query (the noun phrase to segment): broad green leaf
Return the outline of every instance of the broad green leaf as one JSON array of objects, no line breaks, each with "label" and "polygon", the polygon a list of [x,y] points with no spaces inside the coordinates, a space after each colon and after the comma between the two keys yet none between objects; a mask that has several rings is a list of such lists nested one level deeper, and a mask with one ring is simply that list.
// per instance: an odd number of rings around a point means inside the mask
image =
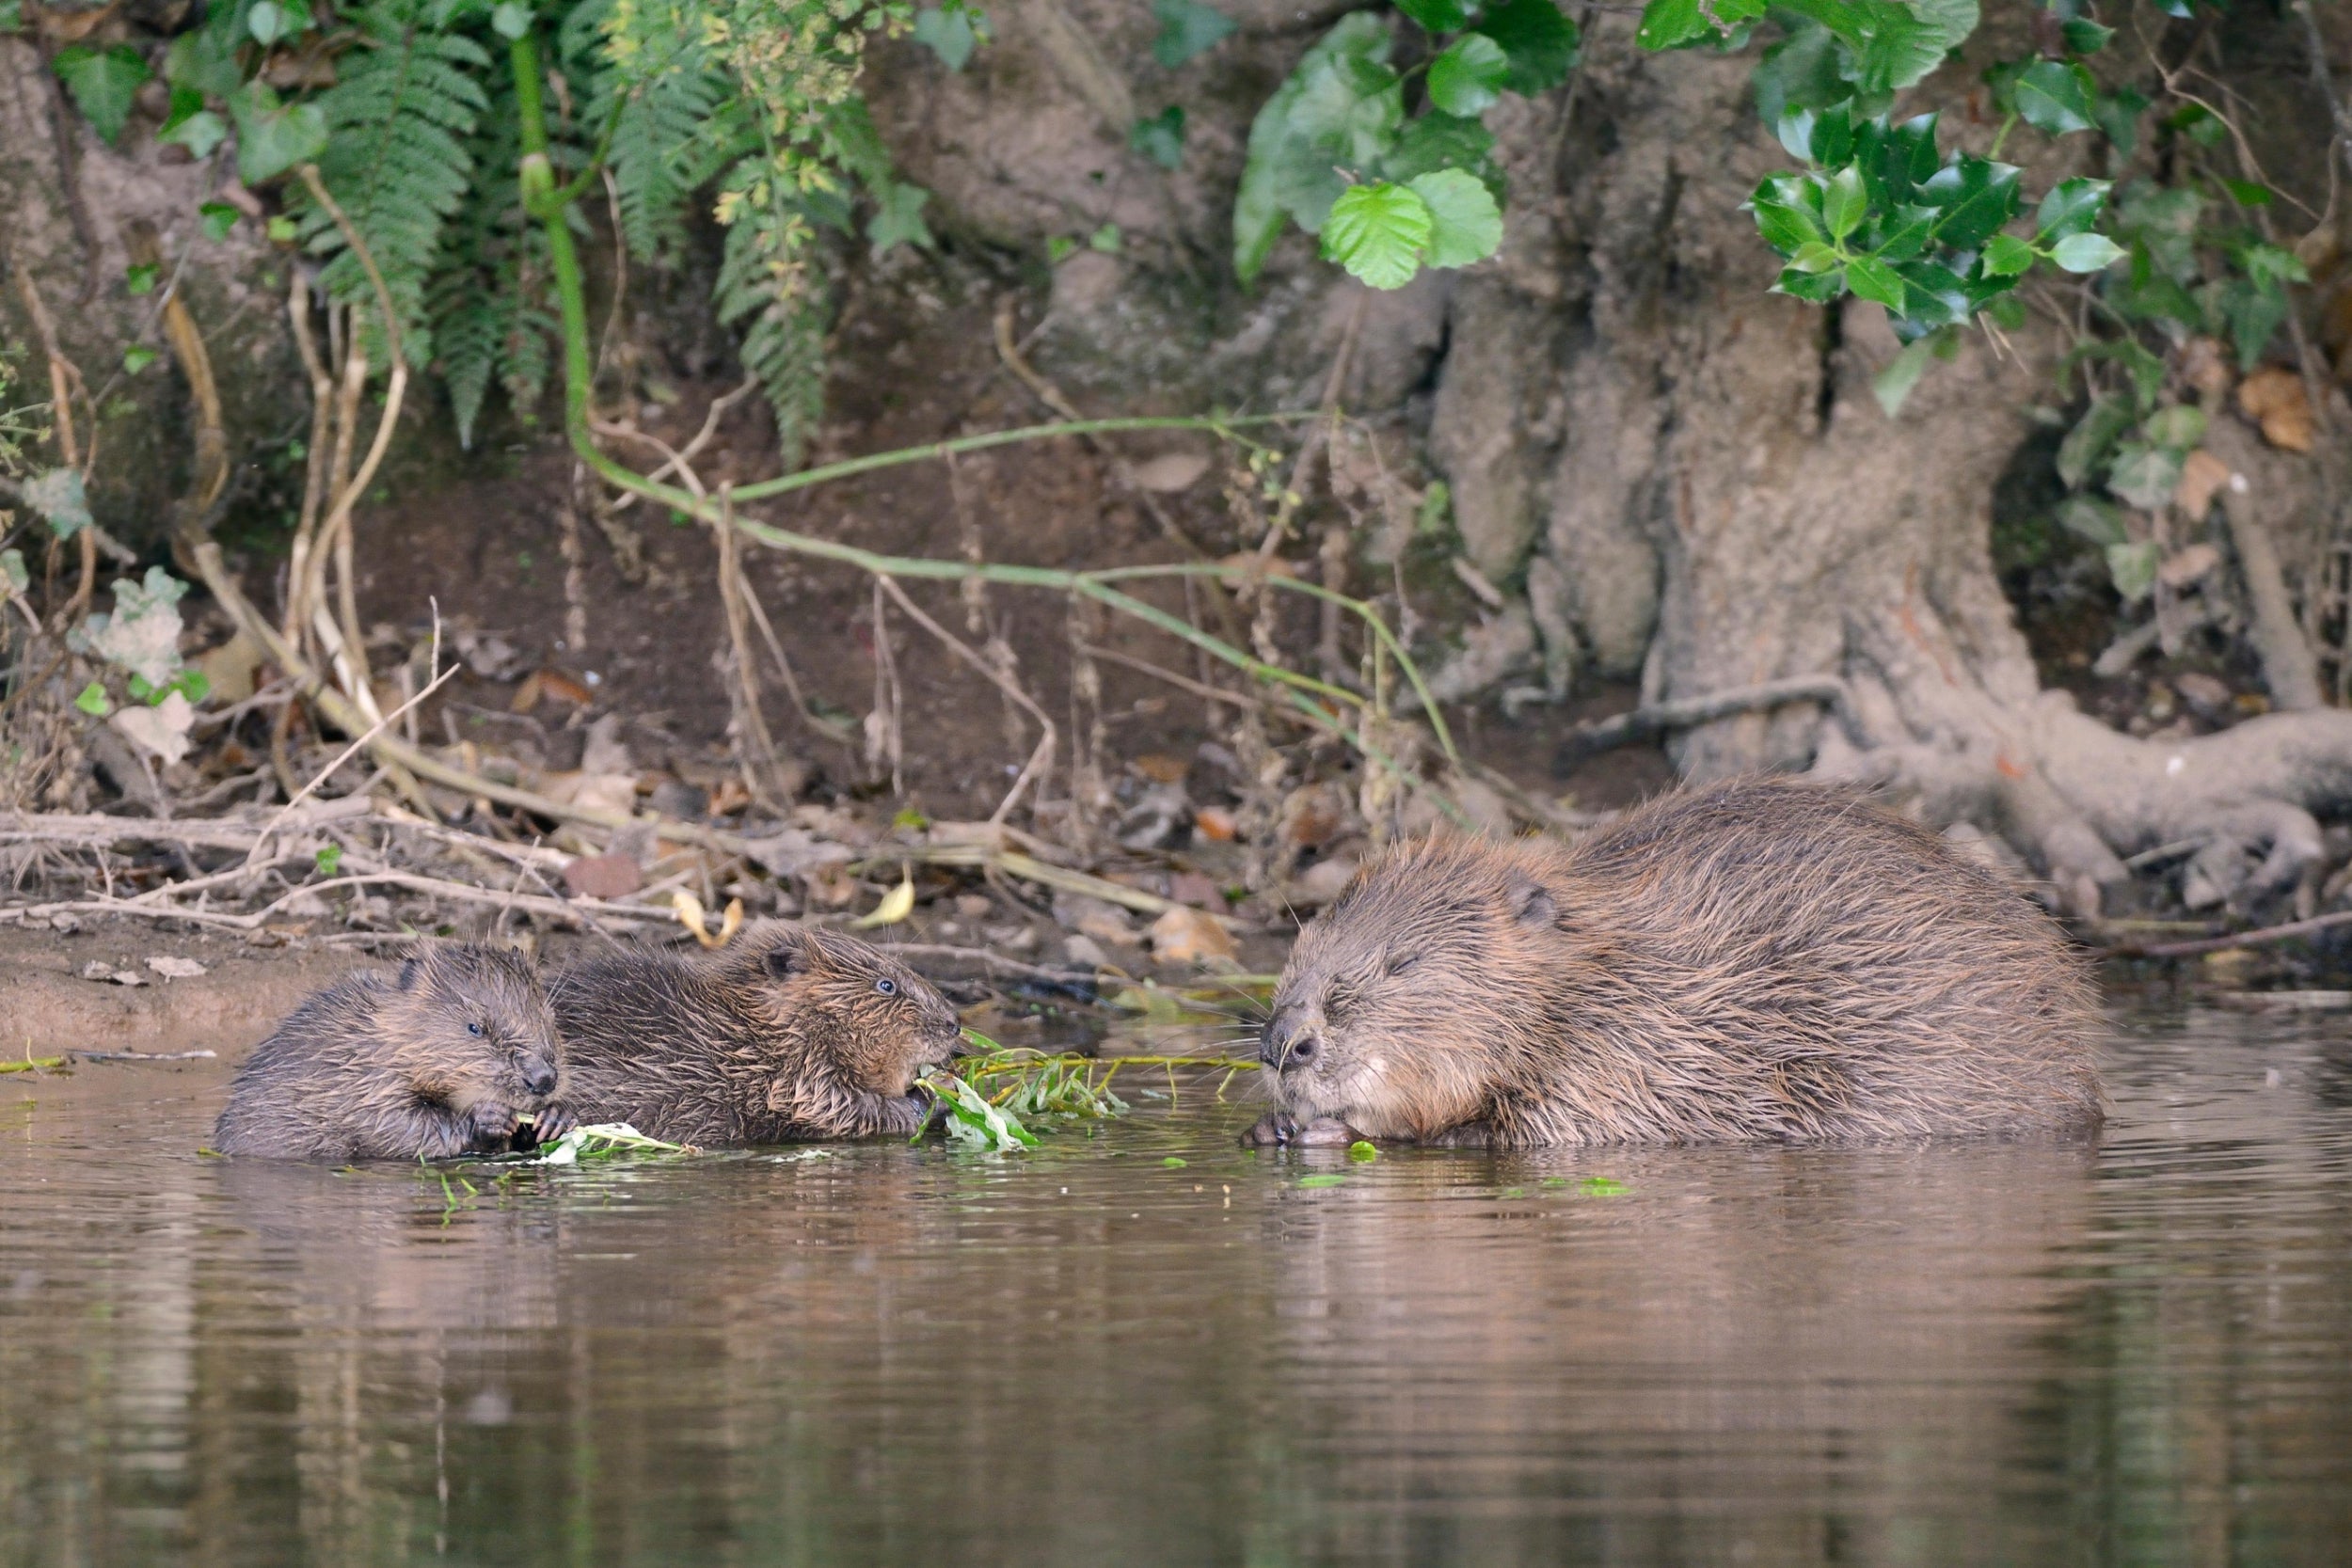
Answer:
[{"label": "broad green leaf", "polygon": [[1979,0],[1910,0],[1911,7],[1918,16],[1937,28],[1947,52],[1960,46],[1977,30],[1981,19]]},{"label": "broad green leaf", "polygon": [[1468,0],[1397,0],[1397,8],[1432,34],[1452,32],[1464,27],[1468,23],[1470,9]]},{"label": "broad green leaf", "polygon": [[268,85],[257,79],[229,97],[229,104],[237,128],[239,177],[247,185],[262,183],[320,154],[327,144],[328,129],[322,110],[314,103],[285,106]]},{"label": "broad green leaf", "polygon": [[2067,49],[2077,56],[2099,53],[2113,36],[2114,30],[2087,17],[2074,17],[2061,22],[2061,35]]},{"label": "broad green leaf", "polygon": [[2284,283],[2310,281],[2309,274],[2300,259],[2292,252],[2266,243],[2255,242],[2242,245],[2234,260],[2249,280],[2257,287],[2266,288]]},{"label": "broad green leaf", "polygon": [[295,24],[293,18],[273,0],[257,0],[246,12],[246,30],[253,40],[266,49],[294,29]]},{"label": "broad green leaf", "polygon": [[123,43],[103,50],[74,43],[57,51],[52,68],[89,123],[109,145],[118,139],[129,115],[136,90],[151,74],[144,57],[136,49]]},{"label": "broad green leaf", "polygon": [[1563,83],[1579,59],[1580,37],[1577,25],[1561,11],[1554,0],[1504,0],[1501,5],[1488,4],[1479,22],[1479,31],[1495,40],[1505,52],[1509,67],[1504,85],[1507,89],[1526,96],[1540,92]]},{"label": "broad green leaf", "polygon": [[1772,292],[1813,303],[1824,303],[1845,293],[1846,281],[1842,267],[1818,273],[1802,271],[1792,266],[1784,268],[1772,287]]},{"label": "broad green leaf", "polygon": [[2138,119],[2150,107],[2149,99],[2134,88],[2123,87],[2098,96],[2093,106],[2094,116],[2101,129],[2127,159],[2136,149]]},{"label": "broad green leaf", "polygon": [[[1904,288],[1905,303],[1902,313],[1906,319],[1894,324],[1899,337],[1907,342],[1927,328],[1962,324],[1975,313],[1976,303],[1966,283],[1951,271],[1931,261],[1913,261],[1894,268]],[[1995,281],[1995,288],[2012,286]]]},{"label": "broad green leaf", "polygon": [[93,679],[77,697],[73,705],[76,708],[92,717],[103,718],[111,711],[112,704],[101,683]]},{"label": "broad green leaf", "polygon": [[1162,28],[1152,47],[1155,59],[1164,67],[1173,70],[1212,48],[1235,30],[1236,24],[1225,14],[1197,0],[1153,0],[1153,12]]},{"label": "broad green leaf", "polygon": [[1460,118],[1475,118],[1498,101],[1509,72],[1508,60],[1501,45],[1480,32],[1464,33],[1431,64],[1426,84],[1430,101],[1438,109]]},{"label": "broad green leaf", "polygon": [[2105,551],[2114,587],[2126,603],[2136,603],[2149,596],[2155,580],[2159,552],[2153,542],[2143,542],[2109,544]]},{"label": "broad green leaf", "polygon": [[1401,92],[1391,71],[1385,85],[1359,68],[1373,67],[1383,72],[1391,40],[1387,30],[1374,14],[1359,10],[1343,17],[1308,53],[1254,118],[1234,212],[1234,266],[1244,285],[1254,281],[1289,217],[1310,232],[1319,232],[1331,203],[1345,186],[1332,167],[1343,161],[1361,169],[1394,149],[1402,118]]},{"label": "broad green leaf", "polygon": [[1311,1190],[1331,1188],[1343,1184],[1348,1179],[1344,1174],[1333,1173],[1323,1173],[1303,1177],[1298,1183],[1299,1188]]},{"label": "broad green leaf", "polygon": [[21,594],[28,590],[30,583],[30,574],[20,549],[9,547],[0,550],[0,578],[4,578],[9,590]]},{"label": "broad green leaf", "polygon": [[980,40],[971,8],[963,6],[925,8],[915,15],[911,35],[916,42],[930,49],[952,71],[961,72]]},{"label": "broad green leaf", "polygon": [[240,42],[227,28],[207,24],[184,33],[173,40],[165,55],[165,76],[174,88],[222,98],[235,91],[245,80],[235,54]]},{"label": "broad green leaf", "polygon": [[2089,495],[2078,494],[2070,497],[2060,504],[2056,514],[2058,521],[2071,532],[2102,548],[2129,541],[2120,510],[2107,501]]},{"label": "broad green leaf", "polygon": [[1825,272],[1838,264],[1836,251],[1828,245],[1820,241],[1808,241],[1798,246],[1788,259],[1788,266],[1801,273],[1815,274]]},{"label": "broad green leaf", "polygon": [[2157,412],[2143,422],[2143,433],[2152,444],[2185,453],[2198,446],[2203,439],[2207,427],[2207,416],[2201,408],[2187,404],[2173,404]]},{"label": "broad green leaf", "polygon": [[2068,272],[2081,274],[2102,271],[2124,255],[2123,250],[2106,236],[2094,232],[2072,234],[2052,247],[2052,259],[2058,266]]},{"label": "broad green leaf", "polygon": [[1117,254],[1123,248],[1123,232],[1116,222],[1105,222],[1089,235],[1088,247],[1099,253]]},{"label": "broad green leaf", "polygon": [[2011,235],[2001,234],[1994,237],[1985,246],[1982,259],[1984,272],[1989,276],[2006,277],[2021,275],[2030,269],[2035,254],[2031,245]]},{"label": "broad green leaf", "polygon": [[2037,236],[2045,245],[2088,230],[2092,227],[2110,189],[2109,182],[2076,177],[2059,182],[2047,193],[2041,203],[2037,214]]},{"label": "broad green leaf", "polygon": [[1347,1158],[1353,1163],[1368,1163],[1376,1162],[1380,1156],[1376,1146],[1366,1140],[1359,1140],[1350,1144],[1347,1150]]},{"label": "broad green leaf", "polygon": [[2131,403],[2117,395],[2093,400],[2060,445],[2055,463],[2061,479],[2071,489],[2082,486],[2114,444],[2135,420]]},{"label": "broad green leaf", "polygon": [[1788,123],[1791,117],[1820,110],[1851,98],[1853,88],[1842,74],[1839,42],[1830,29],[1810,22],[1794,21],[1788,39],[1767,49],[1752,75],[1759,118],[1773,128],[1792,156],[1810,157],[1809,125],[1793,130]]},{"label": "broad green leaf", "polygon": [[1860,170],[1851,165],[1837,171],[1828,182],[1822,198],[1822,224],[1833,240],[1842,240],[1859,226],[1867,210],[1867,198]]},{"label": "broad green leaf", "polygon": [[1905,309],[1905,284],[1893,269],[1875,260],[1860,257],[1846,266],[1846,284],[1857,297],[1878,303],[1899,315]]},{"label": "broad green leaf", "polygon": [[2236,277],[2218,289],[2217,312],[2226,323],[2237,353],[2241,370],[2251,371],[2260,360],[2274,334],[2286,318],[2291,305],[2284,288],[2277,284],[2260,285]]},{"label": "broad green leaf", "polygon": [[2040,60],[2027,67],[2018,77],[2012,89],[2016,111],[2029,123],[2052,136],[2091,128],[2091,95],[2094,89],[2082,67],[2058,61]]},{"label": "broad green leaf", "polygon": [[1890,420],[1897,417],[1936,352],[1936,339],[1921,338],[1904,346],[1872,380],[1874,398]]},{"label": "broad green leaf", "polygon": [[866,235],[874,255],[881,256],[902,243],[924,248],[932,248],[935,242],[920,213],[931,194],[919,185],[894,180],[876,192],[877,211],[866,226]]},{"label": "broad green leaf", "polygon": [[126,290],[135,297],[151,293],[160,277],[160,265],[156,263],[140,263],[127,267],[125,274]]},{"label": "broad green leaf", "polygon": [[1375,289],[1396,289],[1410,281],[1420,269],[1421,253],[1432,237],[1433,216],[1423,198],[1410,188],[1381,182],[1350,187],[1334,202],[1323,231],[1323,254]]},{"label": "broad green leaf", "polygon": [[199,209],[202,229],[207,238],[216,242],[225,240],[233,230],[240,214],[235,206],[223,202],[204,202]]},{"label": "broad green leaf", "polygon": [[1962,251],[1978,249],[2014,216],[2018,208],[2018,168],[1963,153],[1918,187],[1922,202],[1938,210],[1933,234],[1937,242]]},{"label": "broad green leaf", "polygon": [[532,12],[529,7],[516,0],[504,0],[492,10],[492,27],[499,36],[511,41],[521,38],[530,31],[532,24]]},{"label": "broad green leaf", "polygon": [[1140,119],[1130,129],[1130,148],[1171,171],[1181,166],[1183,158],[1185,132],[1185,113],[1182,104],[1171,104],[1159,115]]},{"label": "broad green leaf", "polygon": [[24,500],[47,522],[56,538],[68,540],[93,522],[82,476],[76,468],[61,466],[45,471],[22,483]]},{"label": "broad green leaf", "polygon": [[1475,176],[1456,168],[1425,174],[1412,181],[1408,188],[1420,197],[1430,214],[1431,224],[1425,257],[1428,266],[1456,269],[1494,255],[1502,236],[1502,214],[1491,192]]},{"label": "broad green leaf", "polygon": [[1644,49],[1655,51],[1683,47],[1696,42],[1727,40],[1740,25],[1763,16],[1766,0],[1647,0],[1637,30],[1636,42]]},{"label": "broad green leaf", "polygon": [[1771,178],[1758,184],[1748,204],[1767,243],[1784,256],[1791,254],[1805,244],[1825,239],[1820,221],[1803,198],[1807,188],[1805,181],[1790,178]]},{"label": "broad green leaf", "polygon": [[2141,510],[2153,511],[2166,503],[2179,485],[2185,454],[2147,443],[2128,442],[2119,447],[2109,465],[2106,487],[2120,499]]},{"label": "broad green leaf", "polygon": [[1476,174],[1494,190],[1501,182],[1488,156],[1496,138],[1480,121],[1441,114],[1420,115],[1404,126],[1391,151],[1382,160],[1378,172],[1392,182],[1408,183],[1420,175],[1446,168],[1461,168]]},{"label": "broad green leaf", "polygon": [[1849,0],[1850,6],[1867,19],[1867,32],[1853,69],[1857,84],[1865,93],[1886,93],[1911,86],[1936,69],[1950,47],[1943,24],[1892,0]]},{"label": "broad green leaf", "polygon": [[161,357],[160,351],[143,344],[132,344],[124,349],[121,358],[122,368],[126,374],[135,375]]},{"label": "broad green leaf", "polygon": [[194,160],[200,161],[209,158],[228,137],[229,128],[219,116],[209,110],[199,109],[160,134],[158,140],[186,147]]}]

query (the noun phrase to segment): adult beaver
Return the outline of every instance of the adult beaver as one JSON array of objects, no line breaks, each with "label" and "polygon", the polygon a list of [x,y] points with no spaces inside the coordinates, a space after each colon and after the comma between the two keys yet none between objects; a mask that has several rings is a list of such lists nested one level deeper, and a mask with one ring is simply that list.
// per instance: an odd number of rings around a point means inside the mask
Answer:
[{"label": "adult beaver", "polygon": [[962,1037],[956,1012],[935,989],[880,949],[841,933],[785,923],[762,921],[716,954],[615,953],[561,972],[548,987],[567,1048],[570,1104],[587,1122],[627,1122],[652,1136],[709,1148],[914,1132],[923,1125],[929,1106],[912,1092],[914,1076],[956,1053]]},{"label": "adult beaver", "polygon": [[1244,1137],[1259,1145],[1368,1137],[1499,1147],[2091,1132],[2101,1120],[2092,989],[2059,931],[2041,911],[1930,832],[1835,791],[1785,783],[1742,782],[1664,796],[1578,845],[1436,838],[1408,844],[1368,864],[1299,938],[1278,987],[1261,1047],[1279,1106]]},{"label": "adult beaver", "polygon": [[214,1134],[214,1147],[225,1154],[326,1160],[438,1156],[502,1150],[514,1145],[523,1117],[534,1124],[523,1143],[558,1136],[574,1122],[562,1101],[563,1058],[549,1004],[528,959],[509,949],[454,943],[428,947],[391,974],[356,973],[307,999],[240,1067]]}]

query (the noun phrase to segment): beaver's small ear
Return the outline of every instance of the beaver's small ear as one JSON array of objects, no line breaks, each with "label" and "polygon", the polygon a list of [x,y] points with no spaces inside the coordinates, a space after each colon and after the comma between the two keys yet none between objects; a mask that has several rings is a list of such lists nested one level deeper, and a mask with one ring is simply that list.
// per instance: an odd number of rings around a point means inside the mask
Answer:
[{"label": "beaver's small ear", "polygon": [[1534,879],[1518,872],[1513,872],[1506,885],[1506,903],[1514,921],[1532,927],[1549,927],[1556,924],[1558,913],[1556,905],[1549,890]]},{"label": "beaver's small ear", "polygon": [[396,982],[397,989],[403,991],[413,990],[422,970],[421,958],[412,957],[403,961]]},{"label": "beaver's small ear", "polygon": [[796,932],[781,941],[764,955],[763,965],[770,976],[782,979],[795,974],[807,973],[811,966],[811,953],[805,941]]}]

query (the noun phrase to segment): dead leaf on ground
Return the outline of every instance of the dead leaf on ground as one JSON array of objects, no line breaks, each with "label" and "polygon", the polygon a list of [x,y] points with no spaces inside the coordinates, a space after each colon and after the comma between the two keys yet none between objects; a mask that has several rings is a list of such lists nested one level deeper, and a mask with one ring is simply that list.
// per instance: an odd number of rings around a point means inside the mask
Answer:
[{"label": "dead leaf on ground", "polygon": [[2313,441],[2312,415],[2300,376],[2282,366],[2266,366],[2248,376],[2237,390],[2241,411],[2260,424],[2265,438],[2274,447],[2300,452],[2311,451]]},{"label": "dead leaf on ground", "polygon": [[2230,481],[2231,471],[2227,464],[2206,449],[2200,448],[2187,455],[2172,500],[2185,517],[2195,521],[2204,517],[2215,497]]},{"label": "dead leaf on ground", "polygon": [[1127,478],[1137,488],[1156,493],[1172,494],[1190,488],[1209,470],[1210,460],[1205,454],[1179,451],[1165,454],[1134,466],[1128,470]]},{"label": "dead leaf on ground", "polygon": [[2217,568],[2220,562],[2219,552],[2211,544],[2200,543],[2186,547],[2164,561],[2158,567],[2157,577],[2166,586],[2176,590],[2187,587],[2202,579]]},{"label": "dead leaf on ground", "polygon": [[1154,956],[1163,962],[1192,963],[1234,959],[1237,956],[1232,939],[1217,920],[1201,911],[1179,906],[1164,911],[1150,928],[1149,935]]},{"label": "dead leaf on ground", "polygon": [[1216,842],[1232,842],[1238,837],[1238,823],[1234,813],[1225,807],[1200,807],[1195,814],[1195,830],[1205,839]]},{"label": "dead leaf on ground", "polygon": [[705,949],[723,947],[742,927],[744,915],[741,898],[731,899],[723,916],[720,929],[715,935],[708,930],[706,912],[699,899],[690,892],[679,890],[672,895],[671,905],[680,922]]},{"label": "dead leaf on ground", "polygon": [[912,912],[915,900],[915,889],[909,871],[902,869],[902,880],[887,894],[872,911],[852,921],[851,926],[856,928],[872,928],[904,922]]},{"label": "dead leaf on ground", "polygon": [[644,883],[642,871],[634,858],[627,854],[606,853],[578,857],[564,866],[562,878],[573,895],[602,900],[618,899],[639,891]]},{"label": "dead leaf on ground", "polygon": [[1151,752],[1133,758],[1130,763],[1135,771],[1146,779],[1160,784],[1182,784],[1188,776],[1190,764],[1186,759],[1162,752]]},{"label": "dead leaf on ground", "polygon": [[87,963],[81,972],[82,978],[103,983],[114,983],[128,987],[140,987],[150,983],[144,975],[128,969],[119,970],[103,960],[93,959]]}]

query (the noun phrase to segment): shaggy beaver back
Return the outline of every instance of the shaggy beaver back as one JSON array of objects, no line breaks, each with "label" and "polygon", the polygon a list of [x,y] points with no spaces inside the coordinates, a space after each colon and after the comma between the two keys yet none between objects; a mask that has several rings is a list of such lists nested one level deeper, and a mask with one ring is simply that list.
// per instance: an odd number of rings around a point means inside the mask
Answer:
[{"label": "shaggy beaver back", "polygon": [[778,922],[756,924],[715,955],[618,952],[566,970],[549,987],[571,1064],[571,1102],[585,1122],[625,1121],[654,1136],[707,1148],[915,1132],[927,1108],[911,1091],[920,1070],[947,1061],[962,1039],[958,1015],[937,990],[882,950],[838,932]]},{"label": "shaggy beaver back", "polygon": [[430,946],[393,973],[358,972],[309,998],[241,1065],[214,1133],[214,1147],[224,1153],[328,1160],[438,1156],[504,1149],[526,1114],[547,1136],[561,1131],[562,1055],[551,1008],[528,958],[511,950],[467,944]]},{"label": "shaggy beaver back", "polygon": [[1510,1145],[2024,1133],[2096,1128],[2102,1103],[2093,1060],[2095,994],[2060,932],[2039,910],[1931,833],[1839,792],[1784,783],[1745,782],[1665,796],[1575,847],[1438,838],[1407,844],[1372,863],[1300,937],[1278,990],[1263,1045],[1282,1112],[1300,1122],[1334,1117],[1369,1135]]}]

